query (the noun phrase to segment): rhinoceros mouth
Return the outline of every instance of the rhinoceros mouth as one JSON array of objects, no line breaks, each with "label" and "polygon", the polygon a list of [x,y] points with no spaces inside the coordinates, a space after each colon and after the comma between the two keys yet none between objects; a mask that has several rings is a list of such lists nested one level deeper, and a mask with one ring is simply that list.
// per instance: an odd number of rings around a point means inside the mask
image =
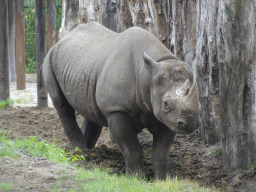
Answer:
[{"label": "rhinoceros mouth", "polygon": [[181,129],[178,127],[179,126],[171,122],[167,123],[170,125],[168,126],[169,128],[170,129],[174,132],[178,134],[185,134],[186,130],[185,129]]},{"label": "rhinoceros mouth", "polygon": [[174,132],[178,134],[186,134],[184,135],[191,134],[193,132],[194,132],[195,129],[193,129],[189,128],[188,124],[184,122],[177,120],[177,123],[169,122],[169,125],[171,126],[168,126],[170,130],[171,129]]}]

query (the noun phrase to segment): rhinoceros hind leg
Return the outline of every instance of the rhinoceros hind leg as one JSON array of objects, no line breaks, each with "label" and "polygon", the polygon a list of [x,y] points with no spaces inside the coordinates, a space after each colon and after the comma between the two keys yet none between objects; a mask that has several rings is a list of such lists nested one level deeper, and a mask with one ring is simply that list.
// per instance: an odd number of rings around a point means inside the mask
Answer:
[{"label": "rhinoceros hind leg", "polygon": [[102,130],[102,126],[97,124],[90,121],[85,118],[84,119],[83,124],[81,128],[81,130],[83,134],[86,141],[86,146],[87,144],[88,149],[90,149],[94,148],[97,141],[100,135]]},{"label": "rhinoceros hind leg", "polygon": [[110,128],[110,131],[115,141],[118,145],[123,155],[126,165],[126,173],[131,174],[137,174],[141,175],[143,172],[143,150],[141,145],[138,140],[136,131],[135,130],[134,122],[133,118],[129,115],[125,113],[120,112],[118,113],[113,113],[108,116],[108,124]]},{"label": "rhinoceros hind leg", "polygon": [[62,91],[58,83],[52,70],[51,70],[47,73],[46,78],[46,86],[52,100],[54,106],[57,111],[58,115],[63,127],[66,134],[73,147],[78,147],[81,149],[87,149],[87,147],[85,139],[77,123],[74,108],[70,105]]},{"label": "rhinoceros hind leg", "polygon": [[54,100],[53,103],[58,113],[59,117],[60,120],[63,126],[65,132],[67,136],[73,147],[74,148],[79,147],[77,148],[83,149],[87,149],[86,141],[83,135],[81,130],[78,125],[76,119],[75,112],[74,108],[68,103],[68,101],[64,98],[58,100],[62,100],[62,105],[60,108],[59,106],[54,104]]}]

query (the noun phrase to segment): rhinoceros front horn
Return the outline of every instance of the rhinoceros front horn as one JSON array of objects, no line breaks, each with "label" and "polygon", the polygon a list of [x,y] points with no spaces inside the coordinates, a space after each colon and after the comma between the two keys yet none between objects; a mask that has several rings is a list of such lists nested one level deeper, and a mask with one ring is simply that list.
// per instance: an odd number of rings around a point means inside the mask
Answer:
[{"label": "rhinoceros front horn", "polygon": [[194,82],[187,96],[186,95],[183,101],[189,106],[194,107],[192,108],[196,107],[200,107],[198,106],[199,102],[199,94],[197,82],[195,79]]}]

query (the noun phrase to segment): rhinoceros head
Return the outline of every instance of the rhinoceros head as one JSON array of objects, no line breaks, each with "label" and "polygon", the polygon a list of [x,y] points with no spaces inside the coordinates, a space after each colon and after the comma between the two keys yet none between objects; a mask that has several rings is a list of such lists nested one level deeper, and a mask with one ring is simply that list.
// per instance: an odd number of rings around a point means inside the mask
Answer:
[{"label": "rhinoceros head", "polygon": [[173,59],[157,62],[144,53],[143,57],[146,67],[151,73],[151,79],[150,92],[151,102],[154,114],[158,120],[159,120],[167,126],[173,131],[177,133],[187,134],[192,132],[197,129],[199,117],[200,104],[199,103],[199,96],[197,83],[193,76],[192,69],[187,63]]}]

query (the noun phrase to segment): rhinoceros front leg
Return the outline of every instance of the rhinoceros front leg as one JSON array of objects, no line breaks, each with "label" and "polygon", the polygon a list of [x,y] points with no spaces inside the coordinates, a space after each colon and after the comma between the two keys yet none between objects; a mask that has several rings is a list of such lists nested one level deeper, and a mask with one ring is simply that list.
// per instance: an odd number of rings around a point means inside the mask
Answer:
[{"label": "rhinoceros front leg", "polygon": [[134,122],[133,118],[129,115],[125,113],[113,113],[108,116],[108,124],[110,128],[110,131],[115,141],[118,145],[123,155],[126,165],[126,173],[129,174],[139,174],[139,175],[143,173],[143,152],[142,147],[139,142],[137,138],[137,134],[135,130]]},{"label": "rhinoceros front leg", "polygon": [[162,179],[166,179],[166,177],[168,173],[168,159],[170,147],[173,140],[175,136],[175,133],[170,130],[170,129],[163,125],[161,128],[159,127],[158,131],[154,133],[153,134],[153,149],[152,158],[154,174],[154,178]]},{"label": "rhinoceros front leg", "polygon": [[97,141],[100,135],[102,130],[102,126],[97,124],[90,121],[85,118],[84,119],[83,124],[81,128],[81,130],[83,134],[86,141],[86,146],[87,144],[88,149],[90,149],[94,148]]}]

